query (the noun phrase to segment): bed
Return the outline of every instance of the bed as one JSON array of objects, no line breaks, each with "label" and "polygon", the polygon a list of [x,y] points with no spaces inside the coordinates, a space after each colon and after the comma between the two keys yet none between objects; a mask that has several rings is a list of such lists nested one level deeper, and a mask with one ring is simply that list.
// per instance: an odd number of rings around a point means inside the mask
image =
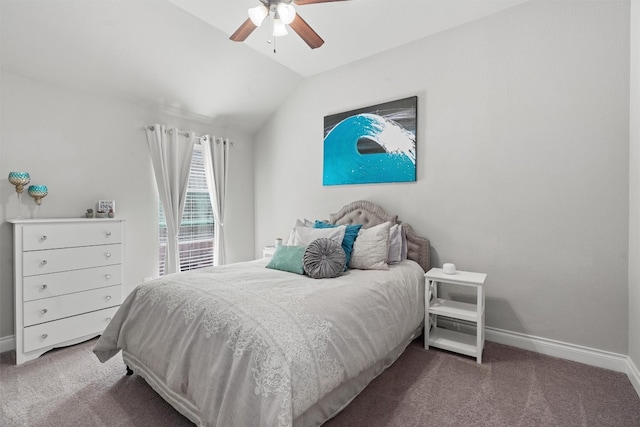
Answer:
[{"label": "bed", "polygon": [[[349,269],[336,278],[318,279],[265,267],[268,260],[258,260],[168,275],[139,286],[128,296],[96,344],[94,352],[103,363],[121,351],[128,370],[143,377],[153,389],[183,415],[199,426],[318,426],[335,415],[353,400],[370,382],[399,357],[411,341],[421,334],[424,316],[424,272],[429,270],[429,241],[415,234],[409,225],[401,224],[406,236],[407,259],[388,266],[388,270],[369,270]],[[389,214],[376,204],[366,201],[355,201],[331,215],[328,223],[336,226],[359,224],[366,230],[385,223],[400,224],[396,215]]]}]

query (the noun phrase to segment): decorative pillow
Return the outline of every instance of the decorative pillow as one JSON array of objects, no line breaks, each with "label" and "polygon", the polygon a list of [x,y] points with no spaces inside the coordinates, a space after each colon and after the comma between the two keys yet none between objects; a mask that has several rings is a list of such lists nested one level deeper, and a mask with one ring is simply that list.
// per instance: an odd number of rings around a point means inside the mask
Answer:
[{"label": "decorative pillow", "polygon": [[402,228],[400,224],[396,224],[391,226],[389,236],[389,249],[388,256],[387,260],[388,264],[394,264],[400,262],[402,259]]},{"label": "decorative pillow", "polygon": [[288,238],[286,245],[294,245],[294,236],[295,228],[299,226],[305,227],[313,227],[314,223],[309,220],[305,219],[297,219],[295,225],[292,229]]},{"label": "decorative pillow", "polygon": [[306,246],[288,246],[284,245],[276,248],[274,253],[266,267],[272,269],[280,270],[300,274],[304,274],[303,262],[303,258]]},{"label": "decorative pillow", "polygon": [[308,245],[303,256],[303,267],[306,274],[314,279],[329,278],[333,278],[338,276],[343,272],[345,264],[346,256],[341,244],[332,239],[326,238],[321,238],[315,240]]},{"label": "decorative pillow", "polygon": [[380,269],[384,270],[388,269],[387,259],[388,255],[389,239],[389,233],[391,226],[391,222],[386,222],[367,229],[361,229],[355,242],[349,266],[350,268],[367,270],[370,269]]},{"label": "decorative pillow", "polygon": [[[363,224],[351,224],[347,225],[342,243],[342,248],[345,253],[346,261],[344,268],[345,272],[349,265],[354,243]],[[322,221],[316,220],[314,226],[316,228],[335,228],[339,225],[330,224]]]},{"label": "decorative pillow", "polygon": [[306,246],[318,238],[330,238],[335,240],[340,244],[342,244],[346,229],[346,226],[341,226],[334,228],[323,229],[311,228],[304,226],[297,226],[294,228],[293,245],[301,245]]},{"label": "decorative pillow", "polygon": [[407,260],[408,256],[408,244],[405,227],[402,224],[401,227],[402,246],[401,253],[401,261]]}]

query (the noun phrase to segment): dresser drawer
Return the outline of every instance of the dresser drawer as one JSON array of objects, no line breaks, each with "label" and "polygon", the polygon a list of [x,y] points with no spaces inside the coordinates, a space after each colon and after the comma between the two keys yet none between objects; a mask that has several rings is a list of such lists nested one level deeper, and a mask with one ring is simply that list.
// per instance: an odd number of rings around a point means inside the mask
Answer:
[{"label": "dresser drawer", "polygon": [[28,352],[47,347],[51,347],[69,340],[94,334],[100,334],[106,327],[117,311],[118,307],[114,307],[106,309],[92,312],[24,328],[23,333],[23,352]]},{"label": "dresser drawer", "polygon": [[122,284],[122,265],[110,265],[110,266],[38,275],[25,277],[23,281],[23,301],[29,301],[57,296],[65,294]]},{"label": "dresser drawer", "polygon": [[25,326],[30,326],[80,314],[120,305],[122,302],[122,285],[114,286],[69,294],[60,296],[36,300],[24,303],[24,308],[23,313]]},{"label": "dresser drawer", "polygon": [[97,245],[118,243],[122,243],[122,228],[120,222],[114,222],[102,221],[93,223],[88,221],[83,223],[66,224],[62,223],[52,224],[33,225],[29,227],[24,227],[23,231],[22,240],[23,250],[25,251]]},{"label": "dresser drawer", "polygon": [[118,264],[122,263],[122,248],[120,244],[107,245],[60,249],[56,249],[26,252],[23,253],[23,275],[28,276],[95,267]]}]

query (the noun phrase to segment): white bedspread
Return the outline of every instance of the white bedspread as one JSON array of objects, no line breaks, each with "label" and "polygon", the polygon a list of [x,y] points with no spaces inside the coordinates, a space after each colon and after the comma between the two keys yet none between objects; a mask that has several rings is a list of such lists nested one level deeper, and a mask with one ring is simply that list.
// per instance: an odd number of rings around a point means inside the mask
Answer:
[{"label": "white bedspread", "polygon": [[123,349],[126,361],[133,365],[162,396],[198,425],[219,426],[290,426],[296,418],[342,382],[353,378],[385,356],[405,340],[420,324],[424,317],[423,270],[414,261],[404,261],[385,271],[350,270],[339,278],[315,280],[307,277],[265,268],[265,261],[259,260],[165,276],[137,287],[127,298],[96,344],[94,351],[103,363]]}]

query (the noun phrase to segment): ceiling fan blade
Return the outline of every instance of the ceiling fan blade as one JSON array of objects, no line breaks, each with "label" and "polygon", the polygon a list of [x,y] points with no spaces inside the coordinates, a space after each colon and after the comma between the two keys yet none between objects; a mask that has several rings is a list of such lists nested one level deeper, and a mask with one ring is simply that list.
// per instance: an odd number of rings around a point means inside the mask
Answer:
[{"label": "ceiling fan blade", "polygon": [[251,20],[252,19],[248,18],[229,38],[233,41],[240,42],[245,40],[257,27]]},{"label": "ceiling fan blade", "polygon": [[296,14],[295,18],[289,25],[309,46],[313,49],[317,48],[323,45],[324,41],[309,25],[299,14]]},{"label": "ceiling fan blade", "polygon": [[294,3],[297,5],[303,5],[319,3],[323,3],[339,1],[350,1],[348,0],[294,0]]}]

